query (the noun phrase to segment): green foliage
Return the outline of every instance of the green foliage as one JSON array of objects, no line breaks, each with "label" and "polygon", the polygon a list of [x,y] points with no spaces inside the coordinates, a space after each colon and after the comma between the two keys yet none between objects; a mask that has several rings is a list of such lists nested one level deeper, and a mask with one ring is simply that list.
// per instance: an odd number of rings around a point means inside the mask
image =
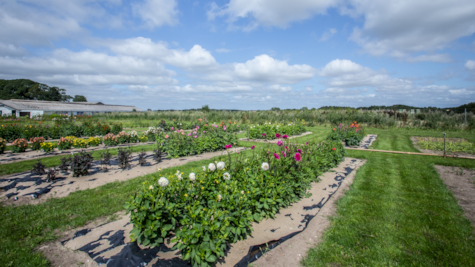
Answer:
[{"label": "green foliage", "polygon": [[87,102],[87,100],[85,96],[81,95],[75,95],[73,99],[71,100],[74,102]]},{"label": "green foliage", "polygon": [[360,125],[356,123],[356,121],[347,127],[341,123],[340,124],[340,125],[334,127],[329,135],[328,134],[327,140],[338,141],[342,141],[346,143],[346,145],[351,146],[358,146],[364,137],[365,136],[364,129],[360,127]]},{"label": "green foliage", "polygon": [[70,100],[72,96],[66,95],[66,89],[61,89],[57,87],[50,87],[47,85],[32,81],[27,79],[7,80],[0,79],[0,99],[21,99],[34,100],[57,101],[61,101],[65,102]]},{"label": "green foliage", "polygon": [[203,105],[205,106],[202,106],[201,110],[204,112],[209,112],[210,110],[209,106],[207,105]]},{"label": "green foliage", "polygon": [[238,139],[236,135],[232,133],[228,133],[226,127],[212,126],[205,126],[201,128],[195,128],[192,132],[186,133],[183,131],[173,132],[169,134],[159,133],[157,142],[161,145],[161,151],[168,154],[168,157],[175,158],[185,156],[201,154],[206,152],[210,152],[224,150],[226,145],[233,145],[237,144]]},{"label": "green foliage", "polygon": [[6,148],[6,140],[2,138],[0,138],[0,154],[3,154]]},{"label": "green foliage", "polygon": [[[254,154],[252,158],[236,157],[234,163],[229,155],[226,162],[212,163],[196,173],[185,173],[180,172],[164,174],[158,184],[156,179],[144,183],[142,189],[124,206],[131,214],[131,221],[134,227],[131,233],[131,239],[145,246],[156,246],[164,242],[167,237],[177,241],[175,248],[180,250],[184,260],[189,260],[193,266],[211,266],[224,255],[227,243],[232,243],[244,239],[252,233],[251,223],[258,222],[263,218],[273,218],[278,211],[303,197],[312,182],[325,171],[335,166],[343,159],[345,152],[340,142],[324,142],[301,146],[289,143],[285,145],[287,149],[285,158],[281,152],[280,146],[270,145]],[[297,162],[294,156],[298,153],[303,157]],[[280,159],[274,158],[273,153],[280,153]]]},{"label": "green foliage", "polygon": [[[446,152],[452,152],[450,153],[461,152],[475,154],[475,146],[473,143],[463,140],[446,140],[445,145]],[[417,137],[417,145],[422,148],[431,150],[444,151],[444,138],[424,137]]]},{"label": "green foliage", "polygon": [[18,138],[20,139],[15,139],[12,143],[12,152],[15,153],[25,152],[28,147],[28,142],[27,140],[23,138]]},{"label": "green foliage", "polygon": [[278,138],[275,134],[284,135],[288,135],[289,137],[293,135],[297,135],[305,132],[305,128],[302,122],[297,123],[277,124],[267,123],[262,124],[258,124],[253,126],[250,126],[248,130],[248,134],[251,139],[259,139],[272,140]]}]

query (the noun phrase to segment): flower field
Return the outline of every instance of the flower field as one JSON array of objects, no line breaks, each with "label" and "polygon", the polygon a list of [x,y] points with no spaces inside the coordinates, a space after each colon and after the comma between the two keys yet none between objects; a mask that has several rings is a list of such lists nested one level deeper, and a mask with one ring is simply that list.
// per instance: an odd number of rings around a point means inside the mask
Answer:
[{"label": "flower field", "polygon": [[131,221],[134,227],[130,237],[145,246],[157,246],[169,237],[178,242],[174,248],[181,250],[184,259],[190,261],[193,266],[211,266],[220,258],[224,256],[227,242],[232,243],[245,238],[252,233],[251,223],[266,218],[271,218],[281,209],[303,197],[311,182],[328,169],[336,166],[342,159],[345,153],[342,144],[336,141],[318,143],[308,143],[302,147],[288,142],[281,145],[269,145],[260,149],[253,149],[253,154],[251,158],[239,157],[233,162],[229,156],[219,162],[213,162],[192,173],[159,173],[160,178],[143,183],[143,188],[125,206],[131,213]]},{"label": "flower field", "polygon": [[267,122],[261,125],[259,124],[248,127],[248,135],[250,139],[255,139],[272,140],[281,138],[286,139],[290,136],[294,135],[298,135],[306,131],[304,126],[305,122],[292,123],[284,124],[273,124]]},{"label": "flower field", "polygon": [[341,124],[340,122],[339,126],[333,128],[331,133],[328,137],[327,139],[330,140],[340,140],[346,143],[346,145],[351,146],[358,146],[364,137],[365,136],[364,129],[355,121],[348,126]]}]

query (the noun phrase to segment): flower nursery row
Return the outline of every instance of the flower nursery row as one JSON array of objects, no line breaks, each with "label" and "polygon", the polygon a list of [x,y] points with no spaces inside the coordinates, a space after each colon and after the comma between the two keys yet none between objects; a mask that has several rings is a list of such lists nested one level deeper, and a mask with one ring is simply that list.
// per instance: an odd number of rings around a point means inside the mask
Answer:
[{"label": "flower nursery row", "polygon": [[85,122],[80,125],[73,123],[63,123],[52,126],[44,125],[30,125],[8,124],[1,125],[0,130],[0,137],[10,142],[19,138],[29,139],[35,137],[43,137],[47,139],[58,139],[65,136],[95,136],[99,135],[101,136],[109,133],[118,134],[123,128],[121,124],[108,124]]},{"label": "flower nursery row", "polygon": [[188,133],[184,132],[184,130],[177,130],[171,133],[160,132],[156,137],[158,142],[161,146],[162,151],[168,154],[168,157],[175,158],[185,156],[201,154],[206,152],[210,152],[222,150],[229,144],[235,145],[238,141],[236,134],[227,132],[228,128],[224,125],[220,126],[214,124],[210,126],[207,125],[202,128],[198,126]]},{"label": "flower nursery row", "polygon": [[[102,137],[79,138],[72,136],[61,137],[56,143],[52,142],[46,142],[45,138],[41,137],[31,137],[28,143],[27,139],[21,138],[15,139],[12,143],[11,148],[12,152],[16,153],[25,152],[29,148],[33,150],[41,150],[45,152],[50,152],[57,148],[60,150],[65,150],[73,148],[81,148],[94,147],[103,144],[107,146],[113,146],[126,143],[147,142],[149,137],[145,136],[140,136],[134,131],[129,133],[122,131],[116,135],[109,133]],[[5,139],[0,138],[0,154],[4,152],[6,147],[5,143],[6,143]]]},{"label": "flower nursery row", "polygon": [[211,123],[206,119],[198,119],[197,121],[189,122],[180,121],[173,119],[169,121],[162,120],[157,126],[161,128],[165,131],[172,131],[181,129],[186,130],[193,129],[197,127],[204,128],[208,126],[215,125],[221,127],[225,126],[226,130],[229,132],[238,132],[244,129],[235,121],[229,121],[225,122],[220,120],[220,123]]},{"label": "flower nursery row", "polygon": [[189,260],[193,266],[212,266],[220,258],[224,256],[228,244],[244,239],[252,233],[251,222],[258,222],[264,218],[273,218],[278,211],[305,196],[313,181],[324,172],[337,165],[344,157],[345,151],[340,141],[328,141],[320,143],[309,142],[305,145],[297,145],[285,141],[282,145],[269,144],[258,149],[252,146],[253,152],[252,157],[244,157],[242,153],[234,157],[226,156],[219,162],[212,162],[198,170],[190,173],[157,173],[153,179],[143,184],[143,188],[124,206],[131,214],[131,223],[135,226],[131,232],[131,239],[145,246],[158,246],[168,238],[178,242],[173,249],[179,249],[184,260]]},{"label": "flower nursery row", "polygon": [[364,133],[364,129],[355,121],[348,126],[344,125],[341,123],[333,128],[331,133],[330,134],[327,138],[327,140],[339,140],[344,142],[349,146],[358,146],[365,135]]},{"label": "flower nursery row", "polygon": [[278,138],[285,138],[289,136],[296,135],[300,134],[306,131],[305,126],[299,122],[297,123],[279,124],[265,123],[261,125],[259,124],[249,127],[248,132],[248,136],[252,139],[259,139],[272,140]]}]

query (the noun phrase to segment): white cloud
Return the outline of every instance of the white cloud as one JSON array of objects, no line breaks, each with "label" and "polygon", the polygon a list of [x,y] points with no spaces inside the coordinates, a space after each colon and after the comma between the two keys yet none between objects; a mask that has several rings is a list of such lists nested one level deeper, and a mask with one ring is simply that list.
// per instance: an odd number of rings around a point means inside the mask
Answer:
[{"label": "white cloud", "polygon": [[333,35],[337,33],[337,30],[333,28],[329,29],[329,30],[324,32],[319,40],[321,42],[323,42],[329,40]]},{"label": "white cloud", "polygon": [[284,84],[293,84],[313,77],[317,70],[306,64],[298,65],[290,65],[285,61],[277,60],[265,54],[257,56],[253,59],[249,60],[244,63],[234,63],[233,70],[233,74],[238,78],[242,80]]},{"label": "white cloud", "polygon": [[268,87],[271,90],[277,92],[288,92],[292,91],[292,88],[289,86],[287,86],[283,87],[285,86],[276,85],[272,85]]},{"label": "white cloud", "polygon": [[414,57],[407,57],[407,59],[405,59],[409,62],[430,62],[447,63],[452,61],[452,60],[449,54],[434,54],[430,55],[422,55]]},{"label": "white cloud", "polygon": [[223,48],[216,49],[216,52],[221,53],[226,53],[231,51],[231,50],[224,48]]},{"label": "white cloud", "polygon": [[467,60],[465,64],[465,66],[468,70],[473,71],[475,71],[475,60]]},{"label": "white cloud", "polygon": [[174,25],[178,23],[177,14],[178,16],[177,4],[176,0],[146,0],[141,3],[133,3],[132,8],[135,14],[140,17],[146,22],[148,26],[152,28],[161,26],[166,24],[170,25]]},{"label": "white cloud", "polygon": [[449,91],[451,94],[463,96],[468,95],[474,94],[475,92],[474,90],[471,90],[471,91],[464,88],[465,89],[449,90]]},{"label": "white cloud", "polygon": [[[408,0],[375,1],[369,0],[350,0],[348,6],[341,8],[341,13],[355,17],[364,16],[365,20],[363,28],[355,28],[352,34],[351,39],[363,47],[366,52],[373,55],[388,55],[398,57],[408,57],[410,53],[433,51],[449,47],[451,43],[461,37],[472,35],[475,31],[475,2],[470,0],[439,1],[425,0],[414,1]],[[447,56],[438,55],[434,56],[421,56],[418,61],[448,62]]]},{"label": "white cloud", "polygon": [[335,6],[340,1],[336,0],[323,0],[319,1],[309,0],[296,0],[292,1],[282,0],[263,0],[259,1],[249,0],[230,0],[229,3],[219,8],[215,3],[212,3],[210,8],[207,13],[209,20],[213,20],[217,17],[224,16],[228,17],[228,22],[232,23],[241,18],[250,18],[251,22],[242,29],[252,30],[260,26],[275,26],[283,28],[287,27],[290,22],[308,19],[317,14],[324,14],[329,7]]},{"label": "white cloud", "polygon": [[313,90],[311,86],[306,86],[306,88],[302,90],[308,92],[312,92]]}]

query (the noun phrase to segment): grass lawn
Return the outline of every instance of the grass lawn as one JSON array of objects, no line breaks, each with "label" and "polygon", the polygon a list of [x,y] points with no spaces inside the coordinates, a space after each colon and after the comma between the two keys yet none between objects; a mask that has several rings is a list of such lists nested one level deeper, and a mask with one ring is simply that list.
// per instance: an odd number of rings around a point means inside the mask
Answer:
[{"label": "grass lawn", "polygon": [[[361,167],[350,190],[338,203],[337,215],[333,217],[330,228],[325,232],[322,243],[310,251],[302,262],[306,266],[475,266],[475,240],[470,222],[463,216],[463,211],[439,177],[432,165],[436,164],[469,168],[475,168],[475,161],[466,159],[446,159],[438,157],[393,154],[359,151],[349,151],[347,156],[368,159],[367,163]],[[379,136],[380,144],[384,144],[388,149],[401,148],[411,149],[404,138],[399,138],[389,132]]]}]

